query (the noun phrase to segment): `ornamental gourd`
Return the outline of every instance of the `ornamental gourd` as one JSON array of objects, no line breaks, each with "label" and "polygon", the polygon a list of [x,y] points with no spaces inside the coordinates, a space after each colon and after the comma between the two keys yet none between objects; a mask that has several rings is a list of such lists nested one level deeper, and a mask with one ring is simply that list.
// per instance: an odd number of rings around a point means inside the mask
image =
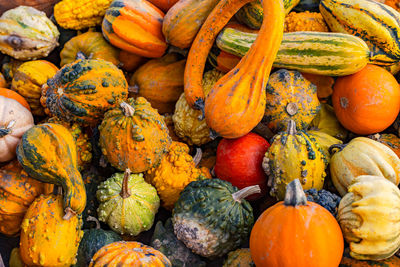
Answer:
[{"label": "ornamental gourd", "polygon": [[400,138],[393,134],[381,133],[383,134],[376,134],[372,136],[370,136],[368,137],[383,144],[387,146],[392,149],[399,158],[400,158]]},{"label": "ornamental gourd", "polygon": [[224,265],[221,267],[255,267],[255,265],[251,257],[251,253],[249,248],[242,248],[234,251],[229,252],[227,259],[224,261]]},{"label": "ornamental gourd", "polygon": [[400,258],[395,255],[391,257],[384,260],[377,261],[367,260],[358,260],[351,257],[346,249],[340,264],[339,267],[395,267],[400,266]]},{"label": "ornamental gourd", "polygon": [[160,57],[165,53],[167,46],[162,31],[162,24],[164,16],[164,13],[151,3],[145,0],[114,0],[106,11],[102,25],[102,31],[105,38],[108,41],[114,46],[126,51],[145,57],[156,58]]},{"label": "ornamental gourd", "polygon": [[68,220],[63,220],[63,201],[61,195],[56,196],[52,195],[44,196],[42,195],[35,200],[29,208],[25,216],[21,226],[20,252],[23,262],[29,266],[69,266],[75,263],[75,258],[79,244],[84,232],[80,230],[82,222],[78,216],[74,216]]},{"label": "ornamental gourd", "polygon": [[165,255],[149,246],[143,244],[135,241],[129,242],[119,241],[121,242],[115,242],[101,248],[93,257],[88,267],[118,266],[141,266],[164,267],[172,267],[171,263]]},{"label": "ornamental gourd", "polygon": [[25,98],[21,96],[21,95],[14,91],[6,88],[0,88],[0,96],[7,97],[5,98],[10,98],[15,100],[23,106],[30,111],[30,107],[28,103],[25,99]]},{"label": "ornamental gourd", "polygon": [[310,124],[309,130],[321,132],[325,133],[333,137],[341,140],[345,140],[348,134],[347,130],[343,128],[343,127],[340,123],[336,117],[333,107],[325,103],[321,103],[321,108],[319,112]]},{"label": "ornamental gourd", "polygon": [[16,100],[2,96],[0,94],[0,108],[1,106],[0,115],[0,162],[5,162],[10,160],[14,158],[16,154],[16,149],[19,142],[23,134],[29,129],[34,126],[34,122],[33,117],[29,110],[27,109],[21,104]]},{"label": "ornamental gourd", "polygon": [[330,147],[334,145],[340,144],[344,143],[342,141],[324,132],[320,131],[319,131],[309,130],[311,131],[307,131],[308,135],[313,138],[315,139],[315,140],[319,145],[324,155],[328,162],[329,162],[331,156],[329,150]]},{"label": "ornamental gourd", "polygon": [[44,60],[27,61],[21,65],[14,74],[13,79],[11,85],[11,89],[17,92],[25,98],[28,102],[33,115],[40,116],[44,116],[45,114],[44,110],[40,102],[42,87],[47,81],[47,80],[55,75],[59,69],[52,63]]},{"label": "ornamental gourd", "polygon": [[297,179],[288,184],[285,196],[284,201],[279,202],[262,213],[256,222],[251,232],[250,241],[250,249],[252,258],[256,266],[281,267],[287,267],[291,266],[302,267],[337,267],[342,257],[344,246],[343,236],[339,225],[333,216],[324,208],[319,205],[312,202],[308,202],[298,179]]},{"label": "ornamental gourd", "polygon": [[78,60],[74,62],[66,65],[59,70],[54,77],[49,79],[43,87],[41,103],[45,108],[46,113],[56,116],[61,119],[67,121],[72,121],[87,125],[94,125],[100,122],[105,112],[109,109],[116,106],[119,102],[127,99],[128,93],[128,84],[121,70],[111,63],[103,60]]},{"label": "ornamental gourd", "polygon": [[254,193],[260,193],[259,186],[253,186],[240,190],[233,186],[228,182],[218,179],[206,179],[199,181],[194,181],[185,187],[174,207],[172,215],[173,226],[176,237],[195,253],[204,257],[211,258],[220,257],[239,246],[243,241],[247,239],[254,221],[253,211],[250,205],[244,198]]},{"label": "ornamental gourd", "polygon": [[160,202],[156,189],[151,185],[145,182],[143,178],[143,174],[132,174],[128,168],[124,173],[116,173],[104,182],[99,185],[96,195],[100,203],[98,210],[98,216],[99,220],[107,223],[112,230],[120,234],[127,234],[136,236],[143,231],[149,230],[153,224],[155,215],[158,210]]},{"label": "ornamental gourd", "polygon": [[144,97],[139,97],[136,99],[130,98],[125,102],[121,102],[119,106],[107,112],[103,121],[99,128],[100,134],[100,138],[99,142],[103,153],[107,160],[116,168],[120,170],[124,170],[128,168],[134,173],[138,173],[146,171],[153,167],[159,165],[163,156],[168,150],[171,143],[171,139],[168,134],[168,129],[163,119]]},{"label": "ornamental gourd", "polygon": [[24,60],[28,60],[46,57],[58,44],[59,32],[57,28],[49,18],[47,18],[45,13],[32,7],[24,6],[19,6],[19,7],[9,10],[3,13],[0,18],[0,35],[1,33],[0,48],[1,52],[17,59]]},{"label": "ornamental gourd", "polygon": [[220,49],[216,46],[214,45],[211,49],[207,58],[207,62],[213,67],[217,70],[226,73],[228,72],[236,66],[239,62],[241,58],[237,56],[224,51]]},{"label": "ornamental gourd", "polygon": [[303,31],[326,32],[330,32],[322,16],[319,12],[312,12],[306,11],[304,12],[292,12],[288,14],[285,18],[285,27],[284,32],[293,32]]},{"label": "ornamental gourd", "polygon": [[280,131],[285,130],[289,120],[293,120],[299,130],[305,130],[318,113],[321,107],[318,99],[316,86],[314,85],[303,77],[300,72],[294,71],[289,71],[284,69],[280,69],[272,74],[269,79],[266,89],[266,98],[267,102],[263,120],[266,121],[269,128],[274,131]]},{"label": "ornamental gourd", "polygon": [[77,153],[75,141],[69,130],[60,124],[49,123],[34,126],[26,132],[25,132],[17,149],[17,154],[18,160],[26,172],[33,178],[43,182],[61,185],[63,189],[63,206],[66,213],[64,217],[67,220],[76,214],[82,213],[86,204],[86,193],[83,181],[80,173],[77,168]]},{"label": "ornamental gourd", "polygon": [[330,171],[332,182],[342,197],[346,194],[349,186],[354,183],[356,177],[362,175],[372,175],[384,177],[397,186],[400,182],[400,159],[390,148],[385,145],[371,139],[363,137],[358,137],[353,139],[346,145],[338,145],[330,147],[331,154],[334,153],[330,161]]},{"label": "ornamental gourd", "polygon": [[303,131],[296,131],[296,127],[294,121],[289,121],[287,132],[282,132],[274,136],[271,146],[265,155],[262,166],[268,177],[267,185],[271,187],[270,194],[280,200],[284,198],[287,184],[296,179],[300,179],[301,184],[305,190],[313,188],[318,190],[322,189],[324,183],[326,162],[323,152],[318,143],[316,143],[315,139]]},{"label": "ornamental gourd", "polygon": [[400,209],[400,191],[396,185],[381,176],[361,175],[356,178],[353,184],[349,186],[348,192],[342,199],[339,205],[337,218],[342,229],[344,237],[350,246],[350,256],[360,260],[381,260],[391,257],[400,247],[400,220],[396,212],[392,211]]}]

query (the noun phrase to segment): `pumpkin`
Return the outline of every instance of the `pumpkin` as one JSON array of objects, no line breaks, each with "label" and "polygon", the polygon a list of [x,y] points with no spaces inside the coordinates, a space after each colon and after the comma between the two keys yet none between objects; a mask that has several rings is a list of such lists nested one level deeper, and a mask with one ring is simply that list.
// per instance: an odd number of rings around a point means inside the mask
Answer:
[{"label": "pumpkin", "polygon": [[163,158],[158,166],[147,171],[146,177],[146,181],[152,184],[157,190],[157,192],[162,202],[162,206],[171,211],[178,199],[181,192],[190,182],[202,179],[211,178],[208,168],[200,169],[196,168],[193,158],[189,154],[189,148],[186,144],[178,142],[172,142],[168,152]]},{"label": "pumpkin", "polygon": [[314,138],[310,136],[304,131],[296,131],[296,127],[294,121],[289,121],[287,132],[282,132],[274,136],[271,146],[265,154],[262,164],[264,170],[268,177],[267,185],[271,188],[270,195],[275,196],[278,200],[282,200],[285,195],[286,186],[292,181],[301,177],[300,181],[304,189],[309,189],[313,188],[318,190],[322,189],[324,183],[326,160],[321,148]]},{"label": "pumpkin", "polygon": [[234,251],[229,252],[227,259],[224,261],[224,265],[221,267],[255,267],[255,265],[251,257],[251,253],[249,248],[242,248]]},{"label": "pumpkin", "polygon": [[317,87],[307,80],[297,71],[291,71],[284,69],[280,69],[272,74],[269,79],[266,89],[266,96],[267,102],[263,121],[268,122],[267,126],[274,131],[278,131],[285,130],[289,120],[293,120],[299,130],[305,130],[318,113],[321,107],[317,95]]},{"label": "pumpkin", "polygon": [[130,98],[125,102],[120,103],[119,107],[110,110],[106,113],[103,121],[99,128],[100,132],[100,138],[99,142],[103,153],[112,166],[120,170],[131,169],[133,173],[143,172],[158,165],[171,144],[171,139],[168,134],[168,130],[162,117],[150,105],[143,96],[136,99]]},{"label": "pumpkin", "polygon": [[103,37],[102,33],[89,31],[74,37],[65,43],[64,47],[61,51],[60,55],[61,59],[60,65],[63,66],[66,64],[74,62],[79,57],[77,56],[82,56],[87,59],[102,59],[110,62],[117,66],[119,63],[119,58],[118,60],[119,53],[118,49],[110,45]]},{"label": "pumpkin", "polygon": [[351,258],[347,250],[347,248],[339,265],[339,267],[395,267],[400,266],[400,258],[396,256],[395,255],[391,257],[384,260],[377,261],[367,260],[368,261],[363,260],[359,260]]},{"label": "pumpkin", "polygon": [[66,220],[75,214],[79,214],[83,212],[86,204],[86,194],[81,175],[77,168],[77,156],[76,145],[72,135],[69,130],[60,124],[51,123],[47,123],[34,126],[25,132],[17,149],[17,154],[18,160],[26,172],[33,178],[43,182],[61,185],[63,189],[63,206],[66,213],[64,217]]},{"label": "pumpkin", "polygon": [[170,260],[172,265],[176,267],[194,266],[199,267],[206,267],[206,263],[197,255],[192,252],[182,242],[178,240],[174,234],[172,222],[170,218],[168,218],[164,226],[161,221],[158,221],[155,227],[151,240],[150,245],[155,249],[162,253]]},{"label": "pumpkin", "polygon": [[0,94],[0,158],[0,162],[5,162],[10,160],[14,158],[16,154],[16,148],[23,134],[30,128],[34,125],[33,117],[29,110],[27,109],[21,104],[16,100],[2,96]]},{"label": "pumpkin", "polygon": [[365,260],[381,260],[391,257],[400,247],[400,221],[397,213],[392,211],[400,209],[400,191],[395,184],[381,176],[365,175],[361,175],[356,178],[353,183],[348,188],[348,192],[342,199],[339,205],[337,218],[342,229],[344,237],[350,246],[350,256],[356,259]]},{"label": "pumpkin", "polygon": [[319,205],[312,202],[308,202],[301,186],[300,181],[297,179],[288,184],[284,201],[279,202],[262,213],[256,222],[251,232],[250,241],[250,246],[251,256],[256,266],[281,267],[295,266],[298,267],[338,267],[344,250],[344,243],[341,230],[335,218],[324,208]]},{"label": "pumpkin", "polygon": [[290,12],[285,18],[285,27],[284,32],[291,32],[306,31],[325,32],[329,32],[328,26],[326,24],[322,15],[318,12],[312,12],[307,11],[303,12]]},{"label": "pumpkin", "polygon": [[186,61],[185,59],[181,60],[178,54],[174,53],[170,53],[158,59],[154,59],[149,61],[136,70],[130,80],[129,85],[138,91],[137,95],[146,98],[150,103],[153,108],[157,109],[160,114],[169,113],[173,113],[175,108],[175,104],[180,96],[183,92],[183,77]]},{"label": "pumpkin", "polygon": [[0,33],[2,37],[0,41],[0,52],[21,60],[29,60],[47,56],[58,44],[59,31],[58,31],[56,26],[47,18],[45,13],[32,7],[20,6],[3,13],[0,18]]},{"label": "pumpkin", "polygon": [[263,138],[257,134],[253,133],[250,133],[237,139],[222,139],[218,145],[216,157],[216,162],[214,170],[216,175],[219,179],[225,180],[231,183],[240,189],[254,185],[259,185],[261,190],[261,194],[253,195],[248,198],[250,200],[254,200],[263,196],[267,190],[267,177],[262,168],[262,164],[264,156],[270,146],[270,144]]},{"label": "pumpkin", "polygon": [[236,187],[232,186],[229,182],[218,179],[206,179],[204,180],[194,181],[187,185],[181,193],[179,199],[176,203],[172,215],[172,219],[174,230],[176,237],[195,253],[204,257],[211,258],[220,257],[239,246],[243,241],[247,239],[254,220],[252,209],[250,205],[244,198],[254,193],[259,193],[260,189],[257,185],[245,188],[239,191]]},{"label": "pumpkin", "polygon": [[166,50],[167,46],[162,33],[162,24],[164,16],[164,13],[151,3],[145,0],[114,0],[106,11],[102,26],[102,31],[105,38],[108,41],[113,45],[121,49],[140,56],[154,58],[161,57]]},{"label": "pumpkin", "polygon": [[334,137],[333,137],[326,133],[321,131],[309,130],[311,131],[307,131],[308,135],[313,138],[315,139],[315,140],[319,145],[324,155],[328,162],[329,162],[330,158],[331,154],[330,156],[329,148],[334,145],[340,144],[344,143],[342,141]]},{"label": "pumpkin", "polygon": [[392,149],[399,158],[400,158],[400,140],[396,135],[392,134],[388,134],[382,133],[384,134],[376,134],[372,136],[369,136],[370,138],[383,144],[387,146]]},{"label": "pumpkin", "polygon": [[98,251],[93,257],[90,263],[89,267],[116,266],[142,266],[167,267],[173,267],[167,257],[160,252],[148,246],[138,242],[133,241],[129,242],[119,241],[121,242],[115,242],[105,246]]},{"label": "pumpkin", "polygon": [[336,116],[342,125],[347,129],[359,135],[371,134],[383,131],[394,122],[399,112],[400,106],[400,87],[396,80],[391,73],[381,67],[369,64],[360,71],[354,74],[347,76],[338,78],[334,86],[334,91],[332,97],[332,101]]},{"label": "pumpkin", "polygon": [[150,2],[160,9],[164,12],[166,12],[180,0],[152,0],[148,2]]},{"label": "pumpkin", "polygon": [[[182,94],[178,100],[175,106],[175,111],[172,118],[174,123],[175,131],[178,137],[185,141],[190,145],[197,145],[199,146],[211,141],[210,135],[210,131],[207,125],[204,120],[198,120],[202,115],[201,111],[192,109],[188,104],[185,97],[185,94]],[[211,88],[219,78],[223,77],[223,73],[214,69],[205,73],[202,84],[204,92],[207,96]]]},{"label": "pumpkin", "polygon": [[19,233],[22,220],[30,204],[40,195],[46,193],[46,185],[29,177],[23,170],[17,161],[13,161],[8,164],[0,168],[0,222],[1,220],[0,233],[11,236]]},{"label": "pumpkin", "polygon": [[343,128],[343,127],[339,122],[335,115],[333,107],[325,103],[321,103],[321,108],[319,112],[315,117],[310,124],[309,130],[321,132],[325,133],[333,137],[341,140],[345,140],[348,134],[347,130]]},{"label": "pumpkin", "polygon": [[335,82],[335,80],[333,77],[322,75],[307,73],[303,73],[302,71],[301,75],[317,87],[317,95],[319,100],[322,101],[326,102],[328,97],[332,95],[333,91],[333,86]]},{"label": "pumpkin", "polygon": [[45,84],[49,78],[53,77],[59,69],[55,65],[50,62],[43,60],[38,60],[34,61],[29,61],[22,64],[17,70],[14,74],[13,79],[11,85],[11,89],[17,92],[25,98],[28,102],[33,115],[40,116],[44,116],[45,114],[44,110],[40,103],[41,92],[43,84]]},{"label": "pumpkin", "polygon": [[334,146],[330,149],[333,154],[330,161],[330,168],[331,180],[342,197],[347,193],[349,185],[353,184],[357,176],[364,175],[383,176],[397,186],[400,182],[400,160],[394,152],[387,146],[371,139],[363,137],[358,137],[353,139],[346,145],[340,145]]},{"label": "pumpkin", "polygon": [[204,1],[194,0],[182,0],[177,2],[174,6],[169,9],[164,18],[162,29],[164,35],[167,42],[172,45],[182,49],[190,47],[202,25],[218,2],[217,0],[208,0]]},{"label": "pumpkin", "polygon": [[63,202],[61,194],[57,196],[51,195],[46,196],[40,195],[31,205],[28,209],[21,225],[20,253],[23,262],[29,266],[69,266],[75,262],[75,258],[79,244],[84,232],[80,230],[82,222],[78,216],[74,216],[68,220],[63,220]]},{"label": "pumpkin", "polygon": [[152,226],[154,221],[154,217],[158,210],[160,201],[155,188],[144,181],[143,174],[131,174],[129,168],[123,173],[116,173],[104,182],[100,184],[96,193],[97,198],[100,204],[98,210],[99,220],[107,223],[113,231],[122,234],[128,234],[134,236],[138,235],[140,232],[149,230]]},{"label": "pumpkin", "polygon": [[0,88],[0,96],[4,96],[4,97],[13,99],[20,103],[23,106],[30,111],[30,107],[28,103],[25,99],[24,97],[23,97],[19,94],[12,90],[4,88]]},{"label": "pumpkin", "polygon": [[45,112],[66,121],[72,121],[87,125],[94,125],[101,121],[105,112],[110,108],[114,107],[122,100],[126,100],[128,93],[128,84],[121,70],[111,63],[103,60],[78,60],[64,66],[58,71],[54,77],[49,79],[43,87],[41,103],[45,108]]},{"label": "pumpkin", "polygon": [[121,50],[119,54],[118,60],[120,61],[120,68],[121,68],[126,71],[131,72],[135,71],[138,67],[144,64],[147,60],[146,58],[142,57],[132,53],[126,52],[128,51]]},{"label": "pumpkin", "polygon": [[12,267],[26,267],[26,265],[22,260],[20,254],[19,249],[20,248],[16,247],[14,248],[13,248],[10,255],[9,266]]}]

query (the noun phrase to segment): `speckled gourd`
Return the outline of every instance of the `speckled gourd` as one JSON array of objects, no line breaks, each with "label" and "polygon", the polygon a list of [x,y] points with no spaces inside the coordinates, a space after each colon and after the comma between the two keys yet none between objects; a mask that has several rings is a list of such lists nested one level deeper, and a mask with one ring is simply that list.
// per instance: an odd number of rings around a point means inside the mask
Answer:
[{"label": "speckled gourd", "polygon": [[224,265],[221,267],[255,267],[255,265],[251,257],[251,253],[249,248],[241,248],[230,252],[229,253],[226,260],[224,261]]}]

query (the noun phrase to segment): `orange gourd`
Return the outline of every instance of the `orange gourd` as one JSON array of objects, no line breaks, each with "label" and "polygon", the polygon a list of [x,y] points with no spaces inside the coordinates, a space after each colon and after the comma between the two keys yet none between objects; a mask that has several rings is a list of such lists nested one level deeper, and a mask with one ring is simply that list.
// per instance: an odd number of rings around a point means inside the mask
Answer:
[{"label": "orange gourd", "polygon": [[131,72],[135,71],[135,70],[147,61],[147,58],[145,58],[135,54],[127,52],[128,51],[121,50],[119,54],[118,60],[120,61],[120,68],[121,68],[126,71]]},{"label": "orange gourd", "polygon": [[369,136],[370,138],[383,144],[387,146],[392,149],[395,153],[400,159],[400,137],[399,139],[396,135],[392,134],[382,133],[384,134],[376,134],[372,136]]},{"label": "orange gourd", "polygon": [[30,107],[28,103],[25,99],[25,98],[21,96],[21,95],[14,91],[9,89],[4,88],[0,88],[0,96],[4,96],[4,97],[13,99],[20,103],[20,104],[26,108],[30,111]]},{"label": "orange gourd", "polygon": [[0,87],[7,87],[7,82],[3,74],[1,72],[0,74]]}]

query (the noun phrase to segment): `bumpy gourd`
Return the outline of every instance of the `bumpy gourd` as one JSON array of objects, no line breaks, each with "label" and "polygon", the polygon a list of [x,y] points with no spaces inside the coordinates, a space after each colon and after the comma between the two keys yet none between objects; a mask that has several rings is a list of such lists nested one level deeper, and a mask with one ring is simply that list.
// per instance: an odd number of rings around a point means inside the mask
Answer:
[{"label": "bumpy gourd", "polygon": [[343,142],[337,138],[333,137],[326,133],[321,131],[309,130],[311,131],[307,131],[307,134],[311,137],[315,139],[315,140],[319,145],[327,161],[329,162],[331,156],[329,150],[329,148],[333,145],[342,144]]},{"label": "bumpy gourd", "polygon": [[79,30],[90,27],[93,27],[101,24],[104,15],[106,11],[112,0],[81,0],[77,2],[73,0],[63,0],[54,6],[54,16],[57,22],[62,28]]},{"label": "bumpy gourd", "polygon": [[120,170],[124,170],[128,168],[134,173],[140,173],[158,165],[171,144],[171,139],[168,134],[168,129],[162,117],[150,105],[145,98],[139,97],[136,99],[130,98],[125,102],[120,103],[119,107],[110,110],[106,113],[103,121],[99,128],[100,132],[100,144],[103,154],[112,165]]},{"label": "bumpy gourd", "polygon": [[128,94],[128,84],[121,70],[111,63],[103,60],[78,60],[64,66],[58,71],[54,77],[49,79],[43,87],[41,103],[45,108],[46,113],[56,116],[65,121],[72,121],[87,125],[87,124],[94,125],[101,121],[105,112],[127,98]]},{"label": "bumpy gourd", "polygon": [[224,261],[224,265],[221,267],[255,267],[255,265],[253,261],[252,260],[250,250],[249,248],[243,248],[233,251],[229,252],[227,259]]},{"label": "bumpy gourd", "polygon": [[161,161],[160,165],[155,168],[149,170],[146,176],[146,180],[156,188],[162,202],[162,206],[171,211],[181,192],[190,182],[202,179],[211,178],[209,171],[205,168],[200,169],[196,168],[193,158],[189,154],[189,148],[186,144],[178,142],[172,142],[168,152]]},{"label": "bumpy gourd", "polygon": [[17,70],[14,74],[13,79],[11,85],[11,89],[17,92],[23,96],[28,102],[30,106],[33,115],[40,116],[44,116],[45,114],[44,110],[40,102],[42,87],[47,81],[48,79],[53,77],[59,69],[55,65],[50,62],[43,60],[38,60],[34,61],[29,61],[22,64]]},{"label": "bumpy gourd", "polygon": [[127,234],[135,236],[142,232],[150,229],[153,224],[155,215],[158,210],[160,202],[156,189],[152,186],[144,181],[143,174],[131,174],[129,168],[123,173],[116,173],[110,178],[99,185],[96,195],[100,203],[98,210],[98,216],[99,220],[107,223],[113,231],[122,234]]},{"label": "bumpy gourd", "polygon": [[289,121],[287,132],[282,132],[274,136],[271,146],[265,155],[262,165],[268,177],[268,184],[271,188],[270,194],[280,200],[284,198],[287,185],[295,179],[299,179],[304,190],[313,188],[318,190],[322,189],[324,183],[324,179],[326,175],[325,170],[327,163],[322,151],[318,143],[316,143],[315,139],[303,131],[296,131],[296,127],[294,121]]},{"label": "bumpy gourd", "polygon": [[337,218],[339,222],[346,240],[350,245],[350,253],[351,257],[362,260],[380,260],[388,258],[394,254],[400,247],[400,219],[397,212],[400,210],[400,190],[391,182],[380,176],[361,175],[357,177],[352,185],[349,186],[348,192],[342,199],[339,205]]},{"label": "bumpy gourd", "polygon": [[0,18],[0,51],[17,59],[24,60],[28,60],[46,57],[58,44],[59,32],[57,28],[46,15],[46,14],[32,7],[24,6],[20,6],[18,7],[4,12]]},{"label": "bumpy gourd", "polygon": [[69,219],[74,214],[79,214],[83,212],[86,204],[86,193],[83,181],[77,167],[77,154],[75,141],[69,130],[60,124],[51,123],[47,123],[34,126],[23,135],[20,143],[17,149],[17,154],[18,160],[26,172],[33,178],[43,182],[61,185],[63,188],[63,206],[66,213],[65,219]]},{"label": "bumpy gourd", "polygon": [[29,266],[69,266],[75,263],[75,257],[78,249],[79,243],[83,235],[83,231],[81,231],[82,221],[79,216],[74,216],[68,220],[63,220],[63,201],[61,195],[56,196],[52,195],[46,196],[42,195],[35,200],[29,208],[25,216],[21,226],[20,252],[23,262]]},{"label": "bumpy gourd", "polygon": [[321,32],[330,32],[321,14],[319,13],[306,11],[301,13],[292,12],[287,15],[285,19],[285,27],[284,32],[310,31]]},{"label": "bumpy gourd", "polygon": [[325,133],[333,137],[338,139],[343,140],[347,137],[348,133],[346,129],[342,126],[336,117],[333,107],[327,104],[321,103],[321,108],[319,112],[315,117],[310,124],[309,130],[317,131]]},{"label": "bumpy gourd", "polygon": [[247,239],[254,221],[253,212],[251,206],[244,198],[254,193],[259,193],[260,190],[258,186],[247,187],[239,191],[228,182],[218,179],[206,179],[204,180],[191,182],[182,192],[173,210],[172,219],[174,228],[174,232],[178,239],[182,242],[195,253],[208,258],[220,257],[239,246],[243,241]]},{"label": "bumpy gourd", "polygon": [[391,257],[384,260],[375,261],[369,260],[358,260],[351,257],[346,249],[342,259],[340,263],[339,267],[396,267],[400,266],[400,258],[395,255]]},{"label": "bumpy gourd", "polygon": [[376,134],[372,136],[369,136],[370,138],[383,144],[387,146],[393,150],[400,159],[400,138],[393,134],[385,133],[381,133],[383,134]]}]

